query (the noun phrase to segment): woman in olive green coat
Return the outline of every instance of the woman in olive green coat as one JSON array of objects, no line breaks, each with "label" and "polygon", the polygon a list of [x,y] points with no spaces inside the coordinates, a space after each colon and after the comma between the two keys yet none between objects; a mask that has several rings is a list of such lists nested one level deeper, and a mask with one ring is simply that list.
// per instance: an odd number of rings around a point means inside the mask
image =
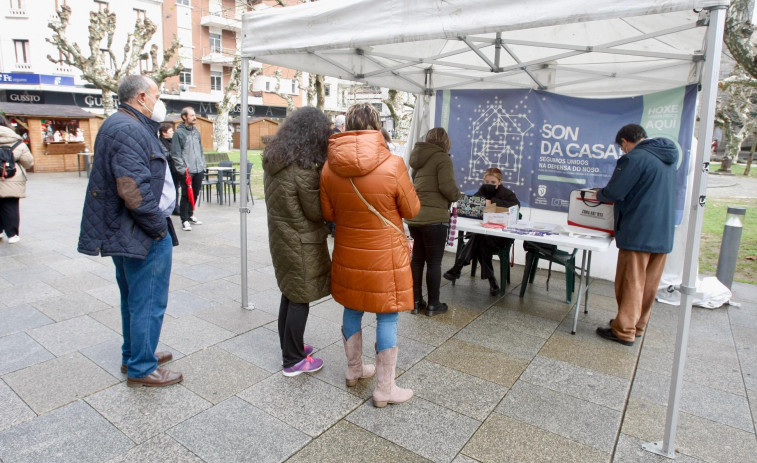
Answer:
[{"label": "woman in olive green coat", "polygon": [[[411,235],[414,240],[414,245],[411,265],[413,280],[415,304],[412,313],[417,313],[425,308],[428,316],[444,313],[449,309],[446,304],[440,302],[441,265],[448,233],[448,225],[450,217],[450,204],[459,198],[460,194],[454,175],[453,164],[449,154],[451,142],[444,128],[437,127],[430,130],[425,136],[423,142],[416,143],[408,161],[413,170],[412,176],[414,187],[421,202],[421,210],[414,218],[406,220]],[[426,266],[426,284],[428,292],[428,304],[422,299],[422,279],[424,266]]]},{"label": "woman in olive green coat", "polygon": [[303,338],[309,311],[309,303],[329,295],[331,261],[326,241],[328,232],[324,223],[320,206],[320,173],[327,156],[328,140],[330,133],[330,124],[328,119],[319,109],[306,107],[296,111],[287,118],[265,150],[263,158],[264,178],[269,234],[269,245],[278,286],[282,292],[278,323],[278,328],[283,359],[283,375],[295,376],[301,373],[319,371],[323,365],[323,360],[309,357],[313,347],[304,344]]}]

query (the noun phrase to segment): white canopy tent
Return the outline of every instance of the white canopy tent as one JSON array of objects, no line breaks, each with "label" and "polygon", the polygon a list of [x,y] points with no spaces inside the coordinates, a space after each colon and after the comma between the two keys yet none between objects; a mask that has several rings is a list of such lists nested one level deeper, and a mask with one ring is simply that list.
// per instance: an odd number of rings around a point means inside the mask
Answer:
[{"label": "white canopy tent", "polygon": [[[248,89],[249,61],[253,60],[419,94],[409,146],[431,125],[430,97],[439,89],[538,89],[566,95],[597,98],[639,95],[694,84],[701,84],[698,140],[711,140],[724,19],[729,0],[546,0],[538,2],[511,0],[323,0],[293,7],[268,9],[243,15],[243,89]],[[673,457],[679,395],[685,356],[692,297],[694,292],[709,151],[709,143],[699,143],[694,164],[695,177],[691,194],[678,340],[664,441],[648,445],[650,450]],[[247,307],[246,256],[246,195],[241,210],[242,252],[242,301]],[[247,90],[242,95],[242,126],[247,118]]]}]

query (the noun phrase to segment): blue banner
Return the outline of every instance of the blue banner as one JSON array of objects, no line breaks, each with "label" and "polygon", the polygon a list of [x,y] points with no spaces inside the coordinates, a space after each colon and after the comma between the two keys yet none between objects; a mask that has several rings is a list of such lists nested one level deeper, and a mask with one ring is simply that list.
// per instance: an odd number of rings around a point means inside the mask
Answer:
[{"label": "blue banner", "polygon": [[35,85],[43,84],[61,86],[75,86],[74,78],[70,76],[60,76],[35,74],[17,73],[0,73],[0,83],[26,84]]},{"label": "blue banner", "polygon": [[579,188],[603,187],[607,184],[622,153],[614,141],[617,131],[626,124],[635,123],[642,125],[650,138],[665,137],[672,139],[680,149],[676,211],[676,222],[681,223],[686,193],[686,179],[693,135],[696,99],[696,85],[637,97],[605,99],[589,99],[570,97],[534,90],[454,90],[437,92],[435,125],[446,128],[452,141],[451,155],[459,188],[469,194],[474,193],[481,185],[484,172],[491,167],[498,167],[503,172],[503,184],[517,195],[523,206],[567,212],[570,191]]}]

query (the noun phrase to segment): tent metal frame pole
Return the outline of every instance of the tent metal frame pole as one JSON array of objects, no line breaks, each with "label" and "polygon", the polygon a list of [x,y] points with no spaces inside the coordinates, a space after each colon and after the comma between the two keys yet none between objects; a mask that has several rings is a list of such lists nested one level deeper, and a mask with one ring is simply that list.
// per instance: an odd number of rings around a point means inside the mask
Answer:
[{"label": "tent metal frame pole", "polygon": [[248,101],[249,79],[249,58],[243,57],[241,61],[241,111],[240,154],[240,205],[239,209],[240,215],[240,237],[241,271],[241,305],[243,309],[254,309],[254,306],[250,307],[248,302],[247,239],[247,215],[251,212],[248,206],[248,187],[246,183],[248,172],[247,156],[249,132],[248,121]]},{"label": "tent metal frame pole", "polygon": [[699,249],[704,212],[707,177],[710,155],[710,142],[712,135],[717,93],[718,74],[722,49],[724,26],[727,6],[716,6],[708,9],[710,13],[707,35],[705,61],[702,73],[702,97],[700,103],[700,120],[697,135],[698,139],[690,215],[682,282],[680,289],[682,297],[680,305],[676,346],[668,402],[664,439],[660,442],[647,443],[642,446],[645,450],[670,458],[675,458],[675,440],[687,347],[692,304],[696,289]]}]

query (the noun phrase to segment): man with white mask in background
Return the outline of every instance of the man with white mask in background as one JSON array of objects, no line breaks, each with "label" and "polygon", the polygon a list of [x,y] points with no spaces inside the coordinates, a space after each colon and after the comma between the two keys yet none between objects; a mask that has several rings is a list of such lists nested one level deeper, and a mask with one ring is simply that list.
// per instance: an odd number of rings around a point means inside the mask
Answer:
[{"label": "man with white mask in background", "polygon": [[157,136],[159,124],[165,117],[166,110],[155,82],[146,76],[130,74],[121,81],[118,88],[119,110],[105,120],[95,139],[93,165],[85,199],[78,246],[78,251],[88,255],[110,256],[114,262],[121,299],[121,312],[123,339],[121,372],[126,373],[128,386],[165,386],[182,381],[183,375],[158,366],[172,359],[171,352],[156,352],[167,302],[172,259],[172,247],[178,244],[170,216],[177,198],[166,158]]}]

